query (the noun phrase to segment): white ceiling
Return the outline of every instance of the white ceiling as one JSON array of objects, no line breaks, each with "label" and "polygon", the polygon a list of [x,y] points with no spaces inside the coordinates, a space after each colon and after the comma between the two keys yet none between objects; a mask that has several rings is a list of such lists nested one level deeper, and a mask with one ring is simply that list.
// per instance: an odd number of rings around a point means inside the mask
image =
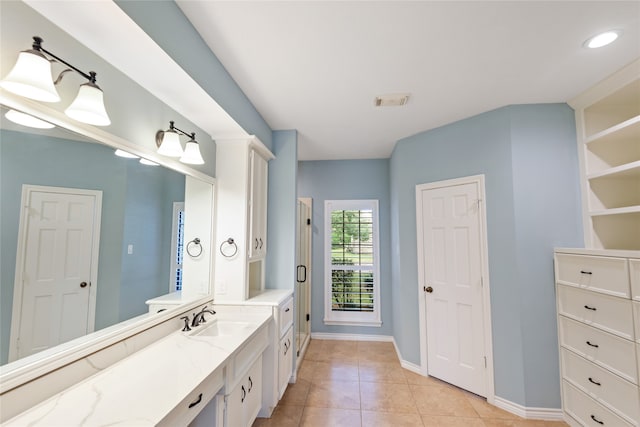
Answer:
[{"label": "white ceiling", "polygon": [[[299,159],[304,160],[375,158],[389,157],[396,140],[483,112],[511,104],[566,102],[598,81],[640,56],[640,2],[588,1],[435,2],[427,1],[232,1],[176,0],[179,6],[272,129],[297,129],[299,133]],[[581,46],[588,37],[607,29],[622,29],[624,35],[611,46],[593,50]],[[375,95],[409,91],[411,98],[406,106],[374,108]]]}]

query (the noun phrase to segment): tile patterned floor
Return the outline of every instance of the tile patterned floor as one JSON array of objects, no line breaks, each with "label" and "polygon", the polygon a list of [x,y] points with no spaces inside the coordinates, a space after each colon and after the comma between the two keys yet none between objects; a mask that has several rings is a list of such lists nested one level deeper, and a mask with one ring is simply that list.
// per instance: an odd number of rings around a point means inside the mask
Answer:
[{"label": "tile patterned floor", "polygon": [[258,418],[252,427],[385,427],[433,427],[437,426],[492,427],[564,427],[565,423],[523,419],[486,403],[484,399],[436,379],[423,377],[401,367],[393,345],[385,342],[363,342],[311,340],[295,384],[290,384],[270,419]]}]

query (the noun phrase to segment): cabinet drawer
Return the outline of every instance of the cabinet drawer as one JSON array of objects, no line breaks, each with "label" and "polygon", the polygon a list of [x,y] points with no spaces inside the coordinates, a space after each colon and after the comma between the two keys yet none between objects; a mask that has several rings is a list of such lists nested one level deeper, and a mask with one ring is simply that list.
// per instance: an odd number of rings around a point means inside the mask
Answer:
[{"label": "cabinet drawer", "polygon": [[278,307],[279,313],[279,335],[281,338],[293,323],[293,298],[290,298]]},{"label": "cabinet drawer", "polygon": [[[630,275],[632,298],[637,301],[640,301],[640,259],[630,259],[629,262]],[[637,330],[639,334],[640,334],[640,330]]]},{"label": "cabinet drawer", "polygon": [[559,315],[559,332],[561,345],[569,349],[591,361],[621,376],[634,384],[638,384],[635,344],[631,341],[627,340]]},{"label": "cabinet drawer", "polygon": [[640,403],[637,386],[590,362],[566,349],[561,349],[563,378],[570,382],[579,389],[609,408],[618,412],[630,420],[640,420]]},{"label": "cabinet drawer", "polygon": [[634,426],[628,422],[591,398],[566,381],[563,381],[563,396],[564,410],[572,417],[585,426],[601,427],[604,426]]},{"label": "cabinet drawer", "polygon": [[634,338],[632,305],[630,300],[606,295],[586,290],[558,284],[557,288],[558,308],[558,313],[630,340]]},{"label": "cabinet drawer", "polygon": [[158,425],[167,427],[181,425],[188,425],[199,413],[214,397],[224,386],[224,381],[222,369],[218,369],[209,376],[172,410]]},{"label": "cabinet drawer", "polygon": [[628,265],[626,259],[609,257],[575,255],[556,253],[556,262],[557,280],[564,284],[585,288],[595,291],[611,295],[628,298],[630,294],[630,289],[628,275]]}]

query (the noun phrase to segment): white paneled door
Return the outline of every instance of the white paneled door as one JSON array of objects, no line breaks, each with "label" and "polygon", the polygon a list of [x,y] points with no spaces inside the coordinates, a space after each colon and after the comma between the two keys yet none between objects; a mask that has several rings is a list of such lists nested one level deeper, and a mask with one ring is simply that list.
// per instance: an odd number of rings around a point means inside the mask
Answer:
[{"label": "white paneled door", "polygon": [[452,185],[436,186],[427,184],[417,187],[418,250],[421,293],[423,300],[426,324],[422,329],[426,334],[427,368],[428,374],[482,396],[487,396],[486,378],[485,329],[483,314],[483,301],[482,234],[480,209],[482,203],[477,182]]},{"label": "white paneled door", "polygon": [[13,310],[12,346],[14,358],[21,358],[86,334],[94,329],[95,303],[96,290],[95,285],[101,202],[101,192],[97,191],[46,187],[25,186],[23,190],[23,200],[20,230],[17,276]]}]

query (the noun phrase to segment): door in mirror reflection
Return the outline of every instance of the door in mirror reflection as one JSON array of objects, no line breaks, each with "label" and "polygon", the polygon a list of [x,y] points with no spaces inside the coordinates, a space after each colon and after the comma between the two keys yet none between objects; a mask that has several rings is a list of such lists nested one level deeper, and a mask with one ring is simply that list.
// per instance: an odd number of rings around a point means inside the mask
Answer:
[{"label": "door in mirror reflection", "polygon": [[93,331],[95,322],[95,302],[96,290],[91,286],[97,275],[97,253],[101,213],[102,191],[23,185],[19,232],[19,238],[13,311],[14,319],[11,337],[10,361],[27,356],[81,336]]}]

